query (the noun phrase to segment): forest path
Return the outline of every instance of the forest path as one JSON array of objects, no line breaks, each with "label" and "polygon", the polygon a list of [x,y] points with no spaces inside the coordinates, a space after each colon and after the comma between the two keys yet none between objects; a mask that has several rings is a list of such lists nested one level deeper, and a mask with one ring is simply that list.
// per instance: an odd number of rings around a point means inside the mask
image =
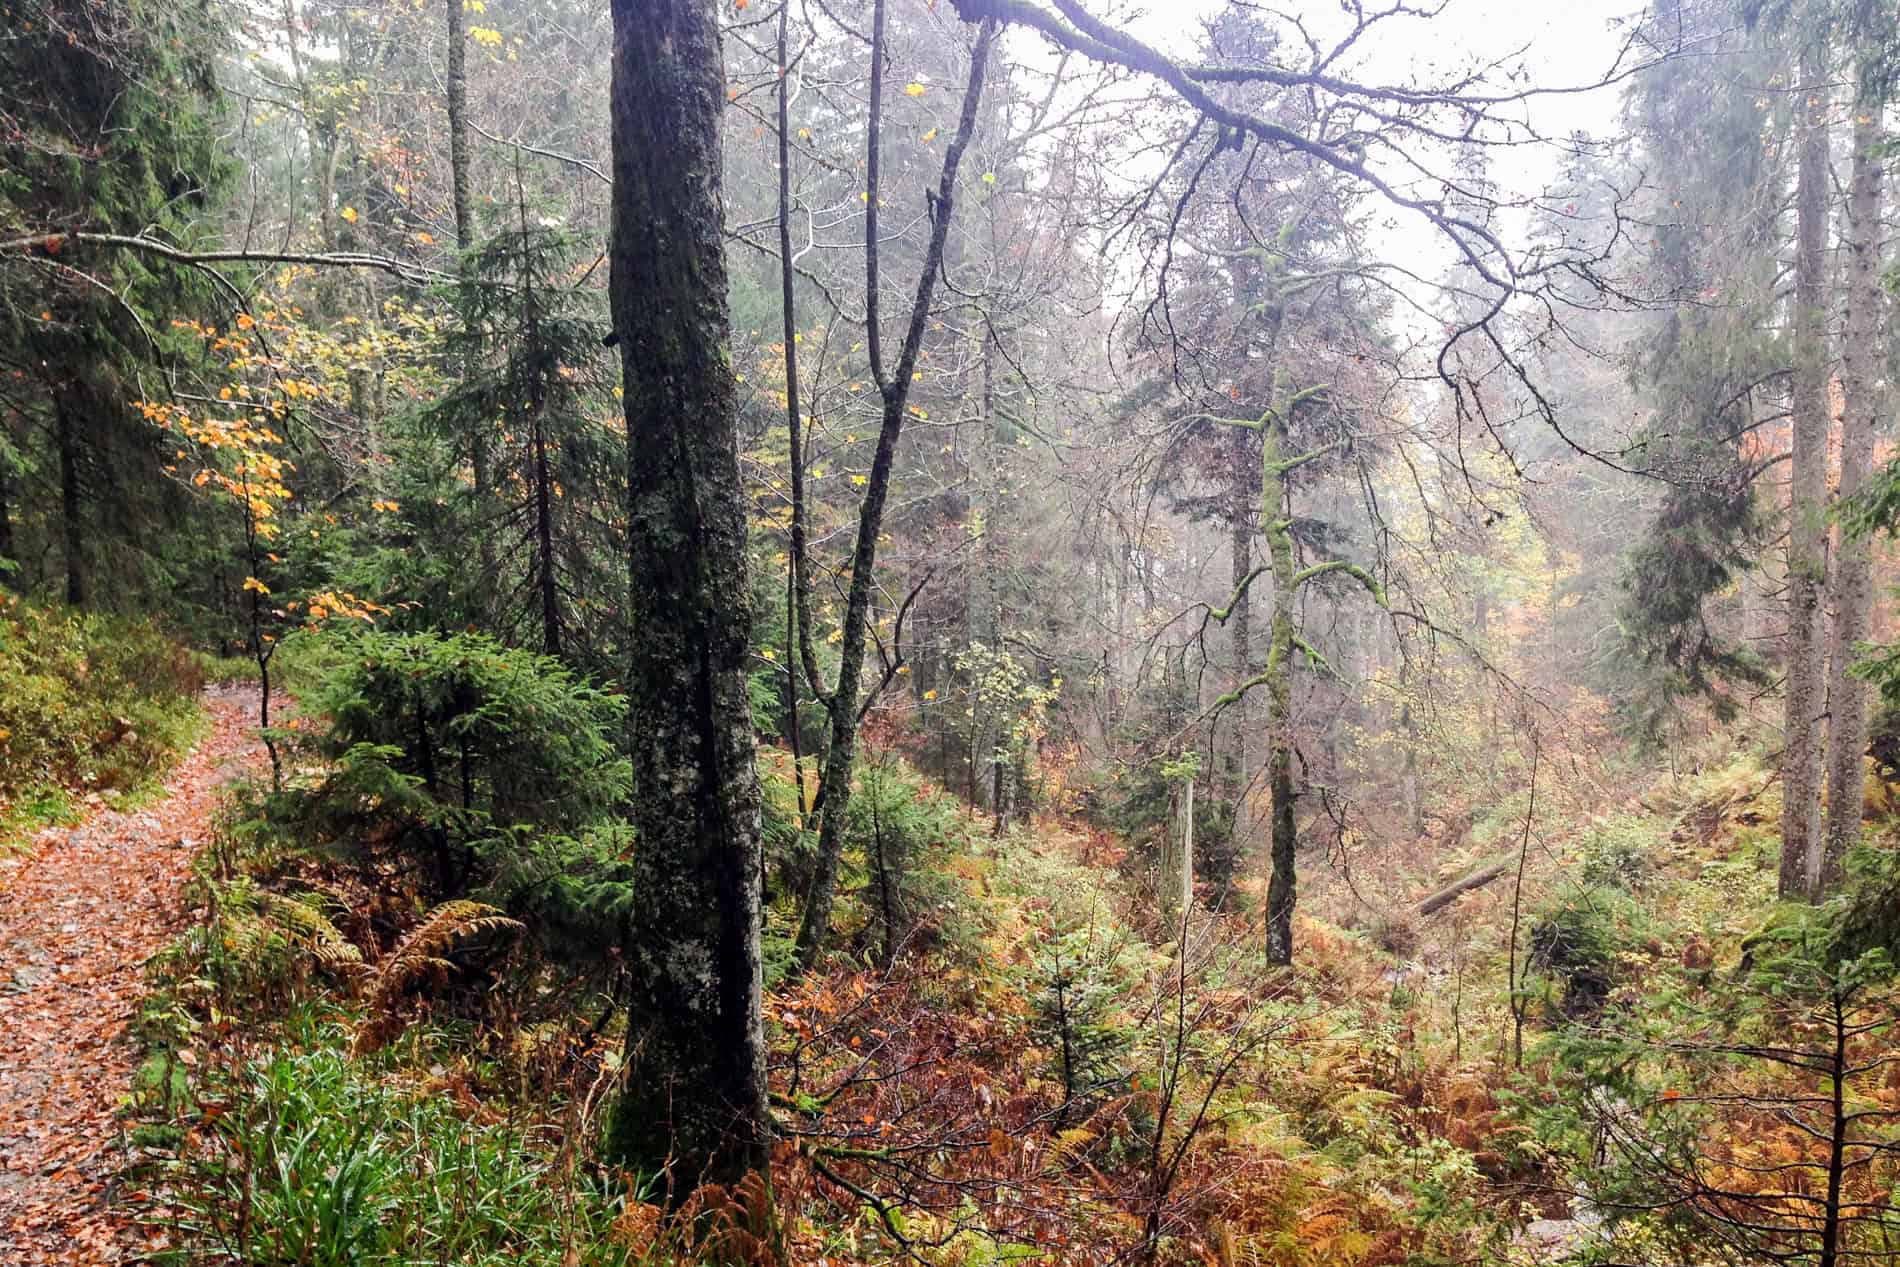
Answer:
[{"label": "forest path", "polygon": [[208,835],[219,789],[233,777],[261,767],[264,752],[254,736],[257,694],[249,686],[209,689],[210,733],[167,777],[162,796],[134,812],[99,809],[73,829],[47,829],[29,852],[0,860],[0,1264],[96,1264],[128,1261],[138,1257],[110,1203],[123,1134],[115,1115],[134,1069],[134,1053],[120,1039],[134,1019],[144,986],[143,966],[177,928],[182,888],[193,856]]}]

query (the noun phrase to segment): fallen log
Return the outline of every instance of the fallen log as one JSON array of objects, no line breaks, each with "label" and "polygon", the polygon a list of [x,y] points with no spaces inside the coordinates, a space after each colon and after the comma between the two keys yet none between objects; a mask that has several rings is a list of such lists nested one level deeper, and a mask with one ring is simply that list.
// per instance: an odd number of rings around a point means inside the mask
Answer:
[{"label": "fallen log", "polygon": [[1499,862],[1483,868],[1428,896],[1416,904],[1413,913],[1419,917],[1429,916],[1444,908],[1460,896],[1483,886],[1505,874],[1510,868],[1509,862]]}]

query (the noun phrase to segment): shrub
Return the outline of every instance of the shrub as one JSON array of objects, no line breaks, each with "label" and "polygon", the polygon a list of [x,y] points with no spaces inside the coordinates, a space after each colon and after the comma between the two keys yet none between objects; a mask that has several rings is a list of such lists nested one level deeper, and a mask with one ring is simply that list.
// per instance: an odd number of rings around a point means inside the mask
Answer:
[{"label": "shrub", "polygon": [[1620,816],[1608,820],[1591,831],[1583,841],[1581,879],[1586,886],[1606,886],[1632,892],[1640,892],[1654,867],[1650,855],[1654,837],[1652,827],[1633,817]]},{"label": "shrub", "polygon": [[1621,958],[1641,940],[1642,912],[1625,890],[1609,886],[1578,885],[1567,888],[1531,928],[1529,937],[1530,965],[1562,988],[1557,1010],[1570,1020],[1586,1020],[1600,1012],[1623,977]]},{"label": "shrub", "polygon": [[879,934],[881,960],[888,965],[904,945],[939,930],[932,914],[946,910],[948,894],[936,870],[919,865],[928,850],[949,841],[958,831],[958,808],[949,796],[926,785],[906,764],[896,762],[863,767],[847,813],[846,842],[863,858],[868,884],[869,927]]},{"label": "shrub", "polygon": [[1852,961],[1873,951],[1883,952],[1889,960],[1900,959],[1900,857],[1888,848],[1861,847],[1850,854],[1848,862],[1849,879],[1841,894],[1823,911],[1828,927],[1814,934],[1826,946],[1821,956],[1830,966]]},{"label": "shrub", "polygon": [[301,702],[312,728],[291,733],[325,763],[322,777],[270,801],[270,814],[293,825],[308,842],[355,850],[376,846],[427,866],[437,893],[453,897],[490,882],[528,889],[547,877],[546,853],[565,860],[590,842],[623,852],[625,838],[589,834],[630,794],[630,767],[621,752],[624,703],[580,681],[559,662],[479,636],[353,632],[299,635],[298,642],[321,638],[326,646],[305,650],[299,661],[318,672]]},{"label": "shrub", "polygon": [[196,661],[152,623],[37,605],[0,592],[0,818],[17,802],[31,801],[54,789],[82,792],[125,790],[158,773],[176,751],[189,743],[199,711],[195,702],[203,684]]},{"label": "shrub", "polygon": [[1127,1001],[1138,983],[1138,965],[1128,943],[1091,924],[1073,928],[1047,927],[1032,948],[1033,984],[1031,1034],[1044,1052],[1061,1097],[1052,1122],[1058,1132],[1088,1118],[1110,1090],[1126,1084],[1133,1036],[1125,1014]]}]

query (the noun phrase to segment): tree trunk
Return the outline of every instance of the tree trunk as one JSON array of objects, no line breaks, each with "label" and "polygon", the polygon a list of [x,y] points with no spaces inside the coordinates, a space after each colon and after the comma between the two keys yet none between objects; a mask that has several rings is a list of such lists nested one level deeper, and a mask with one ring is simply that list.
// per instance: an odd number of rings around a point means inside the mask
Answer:
[{"label": "tree trunk", "polygon": [[995,651],[1002,651],[1002,606],[1001,559],[997,546],[1002,534],[1003,485],[1001,448],[995,405],[994,376],[995,343],[987,328],[977,351],[982,373],[977,424],[981,430],[973,452],[979,466],[973,471],[972,508],[982,521],[975,565],[966,603],[968,642],[979,643]]},{"label": "tree trunk", "polygon": [[[539,602],[544,654],[558,658],[561,654],[559,585],[553,520],[555,485],[548,454],[546,415],[551,382],[558,368],[541,343],[538,300],[525,195],[517,153],[516,179],[522,250],[521,270],[524,342],[528,359],[528,387],[529,448],[532,463],[530,488],[534,523],[534,580]],[[478,419],[477,434],[482,430]]]},{"label": "tree trunk", "polygon": [[1286,514],[1285,472],[1288,394],[1280,388],[1284,375],[1276,374],[1273,407],[1261,427],[1262,471],[1261,520],[1269,551],[1272,605],[1269,646],[1265,668],[1269,741],[1268,768],[1271,811],[1270,844],[1271,871],[1266,911],[1266,959],[1272,965],[1292,964],[1292,918],[1296,901],[1296,829],[1292,769],[1291,680],[1296,638],[1293,613],[1295,565],[1292,525]]},{"label": "tree trunk", "polygon": [[1417,755],[1420,739],[1412,705],[1409,663],[1402,650],[1397,679],[1402,701],[1398,718],[1399,741],[1403,750],[1400,768],[1400,797],[1406,823],[1412,836],[1417,839],[1424,831],[1423,807],[1420,792]]},{"label": "tree trunk", "polygon": [[553,528],[553,479],[547,453],[545,419],[542,406],[537,402],[532,409],[531,426],[531,443],[533,452],[536,535],[536,562],[544,650],[547,655],[559,658],[561,654],[559,588]]},{"label": "tree trunk", "polygon": [[[789,46],[789,6],[781,4],[778,17],[777,56],[780,79],[777,96],[778,150],[777,154],[778,234],[791,503],[786,576],[786,655],[787,732],[792,758],[798,822],[802,828],[807,810],[801,749],[799,666],[802,648],[809,647],[809,599],[803,572],[806,554],[803,438],[798,363],[795,279],[791,229]],[[817,676],[815,654],[806,666],[815,680]]]},{"label": "tree trunk", "polygon": [[[1259,523],[1257,432],[1235,427],[1230,436],[1233,445],[1231,482],[1230,531],[1231,577],[1236,594],[1229,618],[1232,687],[1237,688],[1254,676],[1251,632],[1252,595],[1249,579],[1253,569],[1253,539]],[[1227,791],[1233,805],[1231,851],[1240,857],[1252,835],[1252,823],[1248,808],[1252,769],[1250,748],[1251,714],[1248,693],[1244,693],[1232,708]]]},{"label": "tree trunk", "polygon": [[20,583],[17,573],[18,560],[13,527],[10,497],[10,469],[0,461],[0,585],[18,588]]},{"label": "tree trunk", "polygon": [[86,604],[88,594],[81,496],[78,467],[79,443],[76,419],[66,390],[54,389],[55,437],[61,492],[62,541],[67,603],[76,607]]},{"label": "tree trunk", "polygon": [[[475,245],[471,188],[471,169],[465,68],[466,36],[463,5],[467,0],[445,0],[446,32],[446,86],[445,97],[450,148],[452,205],[459,264],[466,278],[470,266],[469,253]],[[496,565],[493,537],[486,517],[492,480],[488,420],[477,418],[471,423],[468,439],[477,550],[481,574],[485,582],[495,577]]]},{"label": "tree trunk", "polygon": [[[1837,528],[1834,621],[1830,651],[1827,810],[1823,848],[1812,857],[1807,880],[1817,899],[1839,885],[1846,855],[1859,838],[1864,799],[1864,754],[1868,744],[1868,686],[1847,674],[1856,657],[1856,646],[1869,637],[1873,597],[1871,540]],[[1853,163],[1848,206],[1847,310],[1842,352],[1844,409],[1839,494],[1844,501],[1862,489],[1871,473],[1881,355],[1880,215],[1882,164],[1876,106],[1856,109]]]},{"label": "tree trunk", "polygon": [[[1237,597],[1229,616],[1233,685],[1235,690],[1254,676],[1252,629],[1253,592],[1250,585],[1242,592],[1254,567],[1253,540],[1266,522],[1261,497],[1260,432],[1245,428],[1232,428],[1232,472],[1229,493],[1231,576]],[[1230,751],[1232,763],[1230,793],[1233,807],[1230,858],[1243,857],[1252,843],[1255,825],[1249,808],[1253,774],[1250,693],[1244,691],[1234,705]],[[1262,318],[1258,335],[1263,380],[1259,385],[1270,401],[1275,382],[1278,343],[1286,311],[1277,291],[1284,262],[1276,260],[1262,263],[1253,278],[1249,301],[1261,304]]]},{"label": "tree trunk", "polygon": [[716,4],[711,0],[613,0],[611,304],[622,354],[628,451],[629,567],[632,643],[627,683],[634,797],[636,905],[629,920],[630,992],[626,1083],[608,1124],[608,1151],[615,1160],[667,1176],[675,1202],[703,1181],[730,1183],[765,1165],[769,1132],[761,1009],[760,802],[745,674],[751,609],[746,572],[748,523],[739,473],[722,221],[720,119],[726,99]]},{"label": "tree trunk", "polygon": [[1798,154],[1795,280],[1791,504],[1788,537],[1788,628],[1786,642],[1786,736],[1782,764],[1784,804],[1778,889],[1782,898],[1810,897],[1807,875],[1810,853],[1819,847],[1822,739],[1819,723],[1825,708],[1822,650],[1818,643],[1817,616],[1825,572],[1826,469],[1829,426],[1826,393],[1826,317],[1824,309],[1824,242],[1827,226],[1828,92],[1818,43],[1801,55],[1807,106]]},{"label": "tree trunk", "polygon": [[1191,775],[1177,786],[1173,800],[1174,812],[1166,834],[1169,843],[1158,880],[1160,892],[1160,912],[1163,922],[1177,938],[1183,934],[1186,920],[1192,909],[1194,864],[1193,853],[1195,779]]},{"label": "tree trunk", "polygon": [[457,247],[465,252],[473,245],[474,235],[471,200],[465,61],[466,39],[463,6],[466,0],[445,0],[446,30],[446,85],[445,98],[448,123],[452,186],[452,201]]},{"label": "tree trunk", "polygon": [[1836,1267],[1840,1256],[1843,1216],[1843,1189],[1846,1172],[1850,1128],[1857,1115],[1850,1110],[1846,1098],[1846,1082],[1852,1071],[1848,1043],[1850,1021],[1841,994],[1837,992],[1832,1001],[1831,1015],[1833,1040],[1829,1065],[1830,1122],[1826,1194],[1822,1207],[1823,1222],[1817,1267]]},{"label": "tree trunk", "polygon": [[854,763],[869,612],[873,592],[877,547],[898,442],[903,428],[909,392],[954,209],[957,170],[973,130],[989,52],[998,27],[988,18],[980,25],[956,136],[947,148],[934,204],[932,232],[920,273],[905,339],[895,367],[887,374],[882,360],[878,310],[879,123],[881,114],[884,2],[879,0],[873,13],[870,123],[866,180],[866,245],[867,353],[883,404],[879,437],[860,512],[841,640],[838,678],[828,701],[831,733],[818,796],[823,800],[817,851],[796,943],[796,963],[801,970],[813,964],[829,929]]},{"label": "tree trunk", "polygon": [[1481,869],[1426,897],[1414,907],[1413,914],[1419,917],[1429,916],[1448,906],[1459,897],[1466,893],[1485,886],[1501,876],[1509,869],[1509,863],[1496,863]]}]

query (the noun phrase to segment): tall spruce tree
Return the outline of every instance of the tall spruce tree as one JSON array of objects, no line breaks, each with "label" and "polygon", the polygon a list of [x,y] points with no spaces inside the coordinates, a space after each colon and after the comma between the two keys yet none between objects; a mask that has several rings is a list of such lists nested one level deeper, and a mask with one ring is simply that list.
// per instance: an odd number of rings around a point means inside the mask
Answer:
[{"label": "tall spruce tree", "polygon": [[188,504],[179,490],[150,477],[160,463],[158,438],[132,407],[142,396],[163,392],[172,319],[210,310],[212,286],[196,272],[161,260],[84,247],[65,235],[79,232],[144,233],[190,243],[230,172],[216,133],[219,100],[209,51],[217,45],[217,11],[141,0],[49,0],[0,39],[0,82],[6,83],[5,127],[0,128],[0,236],[43,235],[35,247],[0,253],[0,365],[11,371],[0,382],[9,437],[0,441],[0,485],[7,553],[26,556],[17,535],[32,534],[35,555],[60,559],[55,591],[72,603],[131,601],[134,596],[169,589],[201,560],[186,549],[196,536],[153,531],[179,526]]}]

